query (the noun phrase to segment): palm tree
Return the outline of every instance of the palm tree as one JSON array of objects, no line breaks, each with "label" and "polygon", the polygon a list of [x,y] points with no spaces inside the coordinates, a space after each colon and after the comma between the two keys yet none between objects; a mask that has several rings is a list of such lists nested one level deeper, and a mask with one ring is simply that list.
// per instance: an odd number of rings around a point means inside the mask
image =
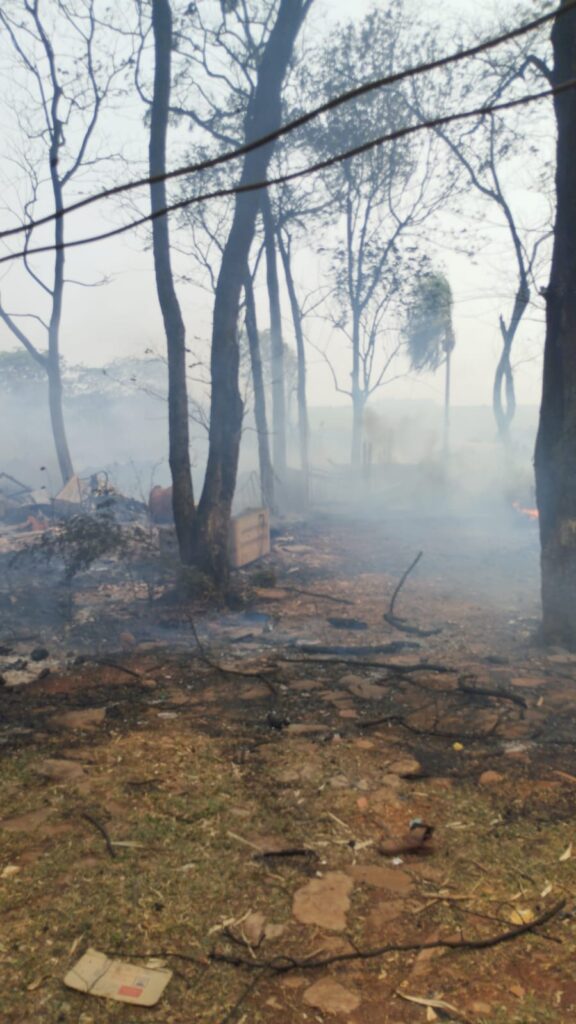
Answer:
[{"label": "palm tree", "polygon": [[435,372],[443,363],[445,367],[444,413],[444,455],[447,456],[449,449],[451,368],[451,355],[455,345],[455,337],[452,320],[452,291],[447,277],[439,271],[429,271],[418,278],[412,290],[412,301],[406,317],[405,338],[411,369],[417,373],[429,371]]}]

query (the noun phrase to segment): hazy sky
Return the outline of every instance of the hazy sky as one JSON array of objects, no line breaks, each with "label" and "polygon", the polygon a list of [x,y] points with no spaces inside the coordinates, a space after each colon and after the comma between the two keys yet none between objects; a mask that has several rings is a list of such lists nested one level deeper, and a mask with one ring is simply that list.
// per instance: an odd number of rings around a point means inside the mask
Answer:
[{"label": "hazy sky", "polygon": [[[111,279],[105,287],[94,289],[71,287],[66,294],[62,331],[62,354],[67,361],[100,364],[124,355],[141,355],[147,347],[162,351],[164,340],[155,291],[151,257],[141,236],[127,234],[120,239],[69,253],[69,275],[80,280],[93,280],[104,274]],[[508,312],[512,297],[513,277],[509,275],[510,258],[506,231],[492,210],[480,225],[490,244],[475,264],[461,256],[451,255],[438,235],[437,256],[447,269],[453,288],[457,347],[455,352],[453,397],[456,404],[485,404],[491,401],[492,376],[499,348],[498,315]],[[537,403],[539,396],[540,363],[538,358],[543,338],[541,314],[536,308],[530,315],[518,353],[525,360],[517,371],[518,400],[525,403]],[[178,289],[192,347],[205,342],[210,332],[211,296],[187,284]],[[17,268],[0,268],[0,293],[7,309],[22,312],[38,312],[37,295],[24,280]],[[444,0],[440,10],[433,15],[444,20],[448,31],[474,19],[475,24],[489,23],[494,8],[491,4],[481,5],[475,0]],[[310,403],[319,404],[347,401],[335,395],[322,357],[310,352]],[[442,380],[428,376],[417,380],[402,379],[390,385],[383,395],[442,399]],[[364,0],[317,0],[316,16],[323,24],[341,17],[358,17],[374,5]],[[112,206],[103,215],[89,213],[75,221],[74,234],[102,230],[122,215]],[[141,109],[130,105],[119,114],[112,134],[139,136]],[[10,179],[8,143],[0,151],[0,184]],[[8,331],[0,323],[0,348],[16,347]],[[177,258],[178,268],[184,272],[189,266],[183,257]],[[498,4],[500,14],[513,7],[512,3]],[[143,158],[147,140],[141,131]],[[7,120],[3,111],[0,115],[0,129]],[[2,61],[0,72],[6,73],[6,64]],[[131,168],[127,167],[125,177],[131,177]],[[348,368],[342,363],[343,376]]]}]

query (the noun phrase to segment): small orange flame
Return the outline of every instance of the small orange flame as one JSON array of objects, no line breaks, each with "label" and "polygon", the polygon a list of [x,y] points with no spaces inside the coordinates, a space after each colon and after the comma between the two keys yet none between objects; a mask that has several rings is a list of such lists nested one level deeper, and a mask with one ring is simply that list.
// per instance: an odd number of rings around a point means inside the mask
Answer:
[{"label": "small orange flame", "polygon": [[520,514],[529,519],[534,520],[539,520],[539,514],[538,509],[534,508],[528,508],[524,507],[518,502],[513,502],[512,505],[515,510]]}]

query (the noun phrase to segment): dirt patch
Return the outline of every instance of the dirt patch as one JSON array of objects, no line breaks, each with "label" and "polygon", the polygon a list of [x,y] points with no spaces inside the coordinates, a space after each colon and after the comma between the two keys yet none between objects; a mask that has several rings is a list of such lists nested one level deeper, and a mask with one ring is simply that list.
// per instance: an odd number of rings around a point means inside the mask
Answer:
[{"label": "dirt patch", "polygon": [[[353,523],[303,529],[299,544],[280,543],[275,557],[279,588],[257,599],[250,612],[275,616],[257,636],[236,613],[208,612],[195,621],[201,648],[188,629],[186,650],[165,645],[149,650],[135,626],[131,648],[109,652],[108,661],[63,659],[56,675],[2,691],[0,820],[0,959],[4,981],[3,1023],[134,1022],[134,1010],[64,989],[62,979],[86,948],[168,966],[175,974],[153,1014],[158,1024],[212,1024],[216,1020],[293,1024],[320,1013],[356,1024],[417,1024],[426,1020],[426,1006],[397,995],[447,1002],[477,1024],[565,1024],[575,1016],[574,962],[576,761],[573,742],[576,713],[573,661],[531,645],[526,595],[508,611],[455,591],[455,567],[450,557],[439,576],[423,571],[403,599],[409,621],[443,628],[407,654],[370,656],[307,654],[300,644],[358,646],[358,633],[329,624],[334,609],[320,597],[289,588],[328,593],[354,603],[353,615],[366,624],[361,645],[375,647],[398,637],[381,619],[408,541],[382,536],[377,558]],[[434,826],[434,850],[384,857],[381,844],[417,831],[419,821]],[[546,925],[531,932],[531,923],[562,900],[567,901]],[[489,943],[512,931],[510,941]]]}]

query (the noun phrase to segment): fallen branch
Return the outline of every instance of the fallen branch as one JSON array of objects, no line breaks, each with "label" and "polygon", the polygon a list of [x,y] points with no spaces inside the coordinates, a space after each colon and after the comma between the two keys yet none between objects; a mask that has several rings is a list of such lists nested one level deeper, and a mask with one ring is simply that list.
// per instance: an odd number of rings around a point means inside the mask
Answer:
[{"label": "fallen branch", "polygon": [[389,606],[388,613],[392,616],[394,616],[394,609],[395,603],[405,582],[410,574],[419,562],[423,555],[423,551],[420,551],[412,562],[403,574],[394,591]]},{"label": "fallen branch", "polygon": [[405,664],[396,664],[392,662],[359,661],[352,658],[336,657],[332,658],[322,657],[313,658],[309,657],[299,658],[280,657],[276,657],[275,661],[290,664],[321,664],[353,666],[357,668],[371,668],[382,669],[397,673],[410,673],[422,671],[433,672],[440,674],[450,674],[456,670],[440,664],[425,662]]},{"label": "fallen branch", "polygon": [[104,838],[107,850],[111,858],[116,858],[116,852],[109,835],[104,825],[88,812],[82,812],[81,816],[91,824],[102,836]]},{"label": "fallen branch", "polygon": [[335,603],[343,604],[351,606],[355,604],[355,602],[349,599],[336,597],[332,595],[325,594],[291,586],[285,586],[280,584],[278,589],[290,592],[320,599]]},{"label": "fallen branch", "polygon": [[258,679],[268,686],[272,694],[275,698],[279,697],[278,689],[273,682],[269,679],[267,674],[263,672],[246,672],[234,669],[227,669],[211,658],[208,654],[198,635],[194,621],[191,616],[188,616],[190,625],[201,659],[207,666],[224,677],[234,676],[247,678]]},{"label": "fallen branch", "polygon": [[110,659],[106,659],[94,657],[87,657],[86,659],[95,664],[116,669],[121,672],[139,680],[143,678],[142,674]]},{"label": "fallen branch", "polygon": [[[401,716],[396,714],[391,714],[357,721],[349,729],[366,729],[385,724],[392,724],[397,725],[416,735],[470,742],[475,742],[492,737],[501,722],[500,718],[488,729],[483,732],[475,733],[464,733],[460,730],[456,732],[422,728],[412,725]],[[415,714],[423,709],[416,709]]]},{"label": "fallen branch", "polygon": [[465,677],[458,678],[458,690],[464,693],[494,698],[502,700],[507,700],[524,709],[528,707],[527,701],[522,696],[498,689],[492,689],[470,685],[466,685],[464,681]]},{"label": "fallen branch", "polygon": [[428,637],[439,634],[442,631],[438,628],[427,630],[414,626],[410,625],[405,619],[398,617],[394,614],[394,606],[401,590],[408,577],[423,556],[423,551],[420,551],[402,576],[393,593],[389,607],[388,612],[383,615],[384,620],[397,629],[406,633],[423,637]]},{"label": "fallen branch", "polygon": [[305,857],[311,859],[318,859],[318,854],[313,849],[302,847],[295,847],[278,850],[267,850],[256,853],[252,856],[254,860],[262,860],[282,858]]},{"label": "fallen branch", "polygon": [[417,649],[421,646],[416,643],[408,641],[394,641],[390,643],[378,645],[361,645],[357,646],[345,645],[310,644],[302,643],[296,645],[296,650],[309,654],[319,653],[317,654],[351,655],[359,656],[385,654],[393,654],[400,653],[404,651]]},{"label": "fallen branch", "polygon": [[[393,943],[369,949],[305,959],[299,959],[286,956],[279,956],[266,961],[235,956],[215,950],[209,954],[209,961],[258,970],[267,969],[277,974],[282,974],[294,970],[312,970],[338,963],[360,960],[376,959],[389,953],[404,952],[419,952],[423,950],[441,948],[457,950],[461,949],[480,950],[494,947],[534,931],[560,913],[567,901],[563,899],[541,914],[531,922],[522,924],[495,935],[477,939],[462,940],[441,939],[420,943]],[[167,954],[150,954],[163,956]]]}]

